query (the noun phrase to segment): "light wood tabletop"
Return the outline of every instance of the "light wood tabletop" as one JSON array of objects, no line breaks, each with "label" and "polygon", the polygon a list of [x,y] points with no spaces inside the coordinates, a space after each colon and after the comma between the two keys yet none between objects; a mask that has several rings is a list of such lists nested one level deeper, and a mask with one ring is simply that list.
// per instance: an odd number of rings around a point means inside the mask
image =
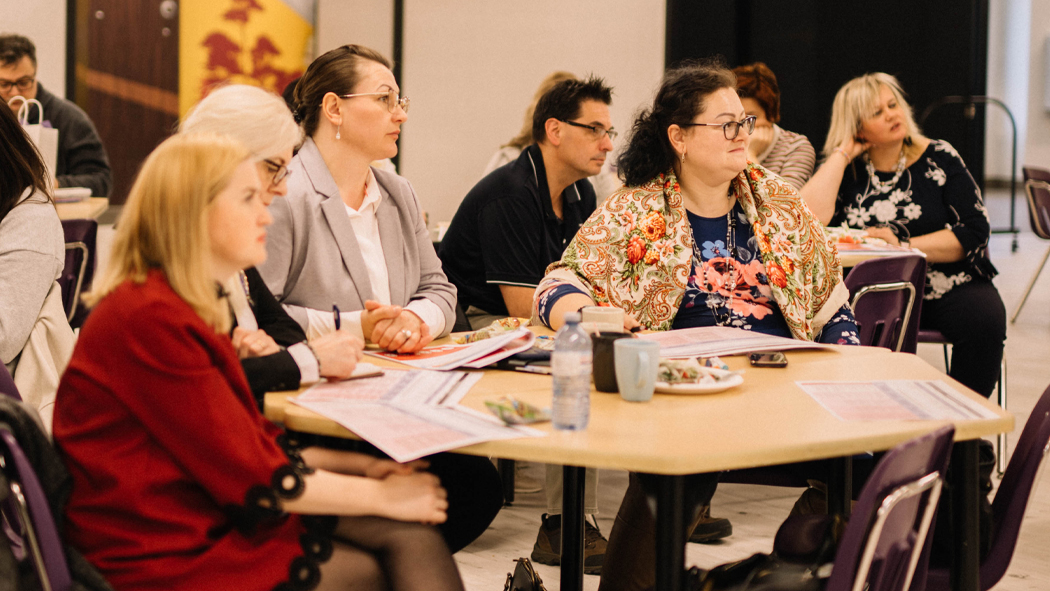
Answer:
[{"label": "light wood tabletop", "polygon": [[[717,394],[691,395],[656,394],[651,402],[633,403],[623,401],[618,395],[592,391],[590,426],[583,432],[553,431],[549,422],[536,426],[549,436],[488,442],[456,450],[461,453],[549,463],[626,470],[668,475],[710,472],[834,457],[886,449],[945,424],[939,421],[888,421],[844,422],[835,417],[793,383],[798,380],[940,379],[997,413],[999,418],[956,422],[956,440],[968,440],[1013,429],[1013,417],[912,354],[895,353],[880,348],[840,346],[831,351],[790,351],[788,368],[750,368],[742,356],[725,358],[732,369],[745,369],[743,385]],[[488,370],[462,401],[465,406],[484,411],[484,401],[508,394],[539,407],[551,406],[551,376]],[[289,430],[346,438],[356,436],[330,419],[284,401],[290,393],[280,393],[267,395],[267,417],[284,423]]]},{"label": "light wood tabletop", "polygon": [[919,254],[925,256],[922,252],[916,249],[910,248],[888,246],[878,250],[867,250],[860,248],[855,248],[847,249],[839,248],[839,256],[840,262],[843,268],[851,268],[864,261],[874,259],[899,256],[903,254]]},{"label": "light wood tabletop", "polygon": [[105,212],[109,204],[108,198],[102,197],[92,197],[83,201],[67,203],[57,203],[56,208],[60,219],[64,220],[79,219],[95,219]]}]

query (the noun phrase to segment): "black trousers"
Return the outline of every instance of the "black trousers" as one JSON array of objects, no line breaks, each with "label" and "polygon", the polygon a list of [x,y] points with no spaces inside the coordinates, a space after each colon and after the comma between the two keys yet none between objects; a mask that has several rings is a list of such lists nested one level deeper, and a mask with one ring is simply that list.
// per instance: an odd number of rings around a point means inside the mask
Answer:
[{"label": "black trousers", "polygon": [[995,286],[989,281],[975,280],[955,287],[939,299],[923,301],[920,322],[920,327],[938,329],[953,346],[949,375],[964,385],[986,397],[990,397],[999,378],[1006,334],[1006,309]]}]

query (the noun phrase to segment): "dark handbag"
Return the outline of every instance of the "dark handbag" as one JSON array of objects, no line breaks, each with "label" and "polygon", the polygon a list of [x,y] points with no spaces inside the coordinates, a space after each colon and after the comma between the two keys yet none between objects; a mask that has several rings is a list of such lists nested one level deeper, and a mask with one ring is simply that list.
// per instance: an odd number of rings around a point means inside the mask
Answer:
[{"label": "dark handbag", "polygon": [[513,573],[508,573],[505,584],[504,591],[547,591],[543,584],[541,579],[535,570],[529,558],[523,557],[515,560],[517,564]]}]

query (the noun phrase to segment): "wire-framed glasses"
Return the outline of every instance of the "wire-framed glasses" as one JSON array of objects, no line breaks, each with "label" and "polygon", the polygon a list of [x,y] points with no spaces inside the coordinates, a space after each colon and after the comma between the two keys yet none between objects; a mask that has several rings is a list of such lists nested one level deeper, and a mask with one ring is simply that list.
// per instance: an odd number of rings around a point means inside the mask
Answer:
[{"label": "wire-framed glasses", "polygon": [[7,92],[13,87],[17,87],[19,91],[26,92],[30,90],[35,82],[35,78],[31,76],[26,76],[14,81],[4,80],[0,80],[0,91]]},{"label": "wire-framed glasses", "polygon": [[391,90],[385,92],[359,93],[343,95],[339,97],[345,99],[357,97],[364,97],[371,96],[382,97],[377,100],[384,103],[389,111],[393,113],[398,105],[407,113],[409,109],[410,101],[409,97],[400,97],[396,91]]},{"label": "wire-framed glasses", "polygon": [[747,134],[753,134],[757,117],[753,116],[749,116],[740,121],[732,121],[724,123],[691,123],[679,124],[680,127],[704,126],[713,127],[721,127],[727,140],[732,140],[736,139],[741,128],[746,128]]},{"label": "wire-framed glasses", "polygon": [[596,140],[600,140],[607,134],[611,142],[618,136],[618,131],[611,128],[607,129],[600,125],[590,125],[579,123],[574,121],[558,119],[558,120],[571,126],[590,130],[592,139]]},{"label": "wire-framed glasses", "polygon": [[275,186],[290,175],[292,171],[285,165],[269,159],[264,159],[263,162],[267,168],[268,172],[272,175],[271,180],[271,186]]}]

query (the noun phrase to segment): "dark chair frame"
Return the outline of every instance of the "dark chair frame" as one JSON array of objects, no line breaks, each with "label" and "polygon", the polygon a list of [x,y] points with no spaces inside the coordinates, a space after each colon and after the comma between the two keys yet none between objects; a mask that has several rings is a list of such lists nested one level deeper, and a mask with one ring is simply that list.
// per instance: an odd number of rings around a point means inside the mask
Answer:
[{"label": "dark chair frame", "polygon": [[[1026,166],[1023,170],[1025,178],[1024,190],[1028,207],[1031,229],[1037,236],[1043,239],[1050,239],[1050,184],[1050,171]],[[1050,257],[1050,247],[1048,247],[1028,285],[1021,300],[1010,319],[1010,324],[1015,323],[1035,284]]]}]

